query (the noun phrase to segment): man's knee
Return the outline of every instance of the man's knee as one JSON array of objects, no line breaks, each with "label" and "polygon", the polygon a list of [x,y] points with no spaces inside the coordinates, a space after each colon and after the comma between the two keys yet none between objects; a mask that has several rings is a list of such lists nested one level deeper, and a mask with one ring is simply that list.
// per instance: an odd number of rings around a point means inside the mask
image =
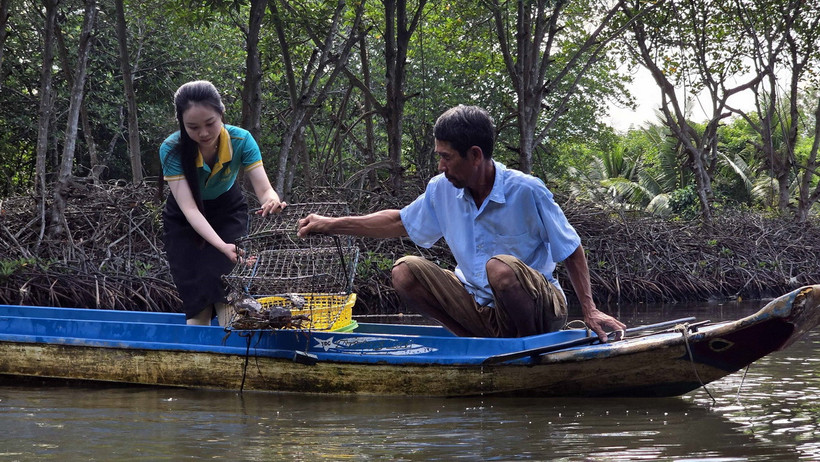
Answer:
[{"label": "man's knee", "polygon": [[492,257],[487,262],[485,266],[487,273],[488,281],[491,287],[495,290],[504,290],[520,284],[512,267],[500,257]]},{"label": "man's knee", "polygon": [[394,263],[394,267],[402,263],[419,264],[417,263],[421,262],[425,261],[425,259],[421,257],[412,255],[408,255],[397,259]]},{"label": "man's knee", "polygon": [[397,260],[392,268],[391,274],[392,282],[394,289],[401,291],[401,290],[405,290],[415,285],[415,277],[410,267],[412,265],[416,263],[415,260],[420,258],[415,256],[406,256]]},{"label": "man's knee", "polygon": [[408,269],[406,264],[404,264],[397,262],[393,267],[391,273],[392,284],[395,289],[400,290],[407,285],[408,278],[412,276],[412,272]]}]

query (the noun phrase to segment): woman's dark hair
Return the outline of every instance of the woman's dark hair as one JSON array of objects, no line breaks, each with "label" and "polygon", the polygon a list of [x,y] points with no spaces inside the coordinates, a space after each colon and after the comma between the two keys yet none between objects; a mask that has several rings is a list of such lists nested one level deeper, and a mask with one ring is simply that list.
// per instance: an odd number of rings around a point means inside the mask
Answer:
[{"label": "woman's dark hair", "polygon": [[201,194],[196,165],[198,150],[197,144],[188,134],[183,121],[183,115],[194,103],[211,107],[223,117],[225,108],[218,90],[210,81],[199,80],[186,83],[179,87],[174,96],[174,103],[180,130],[179,141],[175,150],[180,157],[184,175],[188,183],[197,206],[203,211]]},{"label": "woman's dark hair", "polygon": [[437,140],[448,142],[463,158],[472,146],[477,146],[482,149],[485,158],[492,158],[495,136],[495,128],[494,123],[487,111],[482,108],[475,106],[458,105],[444,112],[437,120],[434,126],[434,135]]}]

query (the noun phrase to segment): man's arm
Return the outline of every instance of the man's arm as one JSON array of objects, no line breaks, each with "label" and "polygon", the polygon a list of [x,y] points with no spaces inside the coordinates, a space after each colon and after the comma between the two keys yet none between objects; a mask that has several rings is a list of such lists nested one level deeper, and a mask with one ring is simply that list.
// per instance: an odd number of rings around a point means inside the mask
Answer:
[{"label": "man's arm", "polygon": [[621,331],[616,334],[616,340],[621,340],[626,325],[614,318],[598,310],[592,297],[590,277],[587,260],[582,246],[580,244],[575,251],[564,261],[572,285],[581,305],[585,323],[592,330],[596,333],[601,341],[605,343],[607,339],[606,329],[613,331]]},{"label": "man's arm", "polygon": [[311,214],[299,221],[298,236],[304,237],[310,234],[335,234],[365,237],[384,238],[407,236],[407,232],[401,221],[399,209],[388,209],[361,216],[329,217]]}]

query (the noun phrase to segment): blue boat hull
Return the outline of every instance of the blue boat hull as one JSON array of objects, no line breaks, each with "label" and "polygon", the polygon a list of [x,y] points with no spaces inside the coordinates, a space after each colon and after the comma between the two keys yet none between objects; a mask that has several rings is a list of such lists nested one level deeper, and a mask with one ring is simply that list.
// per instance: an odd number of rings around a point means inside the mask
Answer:
[{"label": "blue boat hull", "polygon": [[571,330],[517,339],[457,338],[441,327],[361,323],[354,332],[328,332],[297,330],[255,331],[227,331],[215,326],[187,326],[182,314],[17,306],[0,306],[0,376],[7,378],[41,378],[95,382],[218,389],[308,393],[447,396],[486,395],[587,396],[678,396],[740,369],[763,356],[787,346],[820,322],[820,286],[807,286],[775,299],[754,315],[735,321],[705,325],[688,322],[666,327],[660,332],[642,332],[617,343],[593,344],[584,330]]}]

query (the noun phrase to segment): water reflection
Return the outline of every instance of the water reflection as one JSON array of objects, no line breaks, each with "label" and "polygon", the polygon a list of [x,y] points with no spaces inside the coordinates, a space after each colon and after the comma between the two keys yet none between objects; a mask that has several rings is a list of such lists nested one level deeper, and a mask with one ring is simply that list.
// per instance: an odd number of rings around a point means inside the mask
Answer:
[{"label": "water reflection", "polygon": [[[0,386],[0,460],[175,460],[204,458],[226,460],[572,460],[820,460],[820,375],[817,355],[820,333],[816,330],[788,349],[755,363],[746,373],[740,372],[708,386],[711,397],[703,389],[675,399],[528,399],[476,397],[468,399],[368,398],[217,392],[148,388],[97,388],[21,386]],[[633,324],[682,317],[679,311],[654,315],[639,306],[619,315]],[[714,306],[697,317],[717,319]]]}]

